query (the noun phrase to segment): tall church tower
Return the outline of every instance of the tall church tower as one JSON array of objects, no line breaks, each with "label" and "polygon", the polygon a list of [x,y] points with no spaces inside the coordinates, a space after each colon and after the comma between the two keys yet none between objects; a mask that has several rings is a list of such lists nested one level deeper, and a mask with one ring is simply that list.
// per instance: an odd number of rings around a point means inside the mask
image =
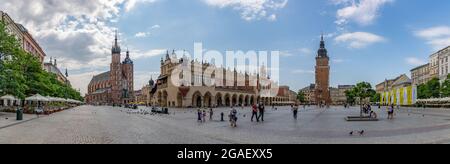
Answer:
[{"label": "tall church tower", "polygon": [[122,94],[121,95],[122,89],[122,74],[121,61],[120,63],[121,57],[121,49],[118,43],[118,35],[116,30],[114,45],[113,43],[112,50],[112,61],[110,65],[110,77],[111,91],[111,95],[112,103],[117,104],[122,104],[121,100]]},{"label": "tall church tower", "polygon": [[319,104],[331,104],[331,98],[329,86],[330,84],[329,80],[330,76],[329,56],[325,47],[325,42],[322,34],[321,39],[320,46],[316,60],[315,74],[316,84],[315,92],[316,102]]},{"label": "tall church tower", "polygon": [[134,66],[133,62],[130,57],[130,55],[128,49],[126,53],[126,57],[124,60],[122,64],[123,77],[122,94],[122,98],[126,101],[125,103],[133,102],[134,100]]}]

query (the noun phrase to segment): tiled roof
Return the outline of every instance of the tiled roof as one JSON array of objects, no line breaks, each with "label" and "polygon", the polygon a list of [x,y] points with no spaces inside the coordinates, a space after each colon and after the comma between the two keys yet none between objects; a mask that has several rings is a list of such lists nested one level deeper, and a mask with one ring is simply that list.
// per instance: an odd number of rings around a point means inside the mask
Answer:
[{"label": "tiled roof", "polygon": [[106,81],[110,80],[110,71],[106,72],[100,74],[93,77],[90,83],[92,83]]}]

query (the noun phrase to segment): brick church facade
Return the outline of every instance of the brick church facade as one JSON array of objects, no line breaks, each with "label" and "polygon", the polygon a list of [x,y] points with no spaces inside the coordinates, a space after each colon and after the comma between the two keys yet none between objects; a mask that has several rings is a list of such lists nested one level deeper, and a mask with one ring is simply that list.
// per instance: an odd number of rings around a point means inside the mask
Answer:
[{"label": "brick church facade", "polygon": [[112,56],[112,60],[110,66],[110,71],[102,73],[93,77],[91,81],[88,86],[88,93],[85,99],[88,104],[99,104],[110,105],[115,104],[117,105],[122,104],[126,104],[130,103],[134,101],[134,66],[133,62],[130,58],[130,56],[128,49],[126,53],[126,58],[121,63],[121,49],[118,43],[117,32],[116,33],[115,40],[111,52]]},{"label": "brick church facade", "polygon": [[315,77],[316,81],[315,88],[315,99],[318,104],[328,104],[328,105],[332,103],[330,92],[330,69],[328,52],[326,48],[325,47],[325,42],[322,35],[320,45],[320,47],[318,51],[318,54],[316,58]]}]

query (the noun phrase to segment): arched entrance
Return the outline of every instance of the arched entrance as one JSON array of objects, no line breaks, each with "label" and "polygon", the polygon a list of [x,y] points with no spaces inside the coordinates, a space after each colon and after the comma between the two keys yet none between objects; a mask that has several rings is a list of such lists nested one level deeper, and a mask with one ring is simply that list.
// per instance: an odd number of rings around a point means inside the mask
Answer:
[{"label": "arched entrance", "polygon": [[193,95],[192,102],[193,100],[192,105],[194,107],[201,108],[202,106],[202,101],[203,103],[202,98],[202,96],[200,92],[195,92]]},{"label": "arched entrance", "polygon": [[212,107],[212,96],[210,92],[207,92],[204,97],[204,107]]},{"label": "arched entrance", "polygon": [[230,107],[231,105],[231,99],[229,94],[226,94],[225,97],[225,106]]},{"label": "arched entrance", "polygon": [[217,93],[216,96],[216,106],[219,107],[223,106],[224,104],[223,103],[222,94],[221,93]]},{"label": "arched entrance", "polygon": [[160,92],[158,92],[157,98],[157,102],[158,104],[156,105],[161,106],[162,104],[162,93]]},{"label": "arched entrance", "polygon": [[183,106],[183,98],[181,93],[179,92],[177,95],[177,106],[178,108],[182,108]]},{"label": "arched entrance", "polygon": [[232,100],[232,104],[230,105],[235,106],[237,105],[238,98],[237,95],[233,95]]},{"label": "arched entrance", "polygon": [[248,106],[249,104],[249,97],[250,96],[246,95],[244,101],[244,106]]},{"label": "arched entrance", "polygon": [[238,105],[241,106],[244,104],[244,96],[242,95],[240,95],[238,101]]},{"label": "arched entrance", "polygon": [[171,105],[169,104],[168,103],[168,95],[167,91],[163,91],[162,96],[162,105],[163,107],[167,107]]},{"label": "arched entrance", "polygon": [[251,105],[255,104],[254,97],[255,96],[251,96],[250,99],[250,105]]}]

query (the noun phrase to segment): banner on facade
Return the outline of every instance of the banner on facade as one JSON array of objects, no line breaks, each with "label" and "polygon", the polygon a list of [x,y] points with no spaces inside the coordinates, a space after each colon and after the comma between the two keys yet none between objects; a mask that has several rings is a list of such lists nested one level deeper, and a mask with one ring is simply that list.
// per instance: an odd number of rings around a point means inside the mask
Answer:
[{"label": "banner on facade", "polygon": [[398,88],[393,89],[387,92],[382,93],[380,103],[384,105],[392,105],[390,104],[397,105],[413,105],[416,103],[417,99],[417,87],[409,86],[408,87]]}]

